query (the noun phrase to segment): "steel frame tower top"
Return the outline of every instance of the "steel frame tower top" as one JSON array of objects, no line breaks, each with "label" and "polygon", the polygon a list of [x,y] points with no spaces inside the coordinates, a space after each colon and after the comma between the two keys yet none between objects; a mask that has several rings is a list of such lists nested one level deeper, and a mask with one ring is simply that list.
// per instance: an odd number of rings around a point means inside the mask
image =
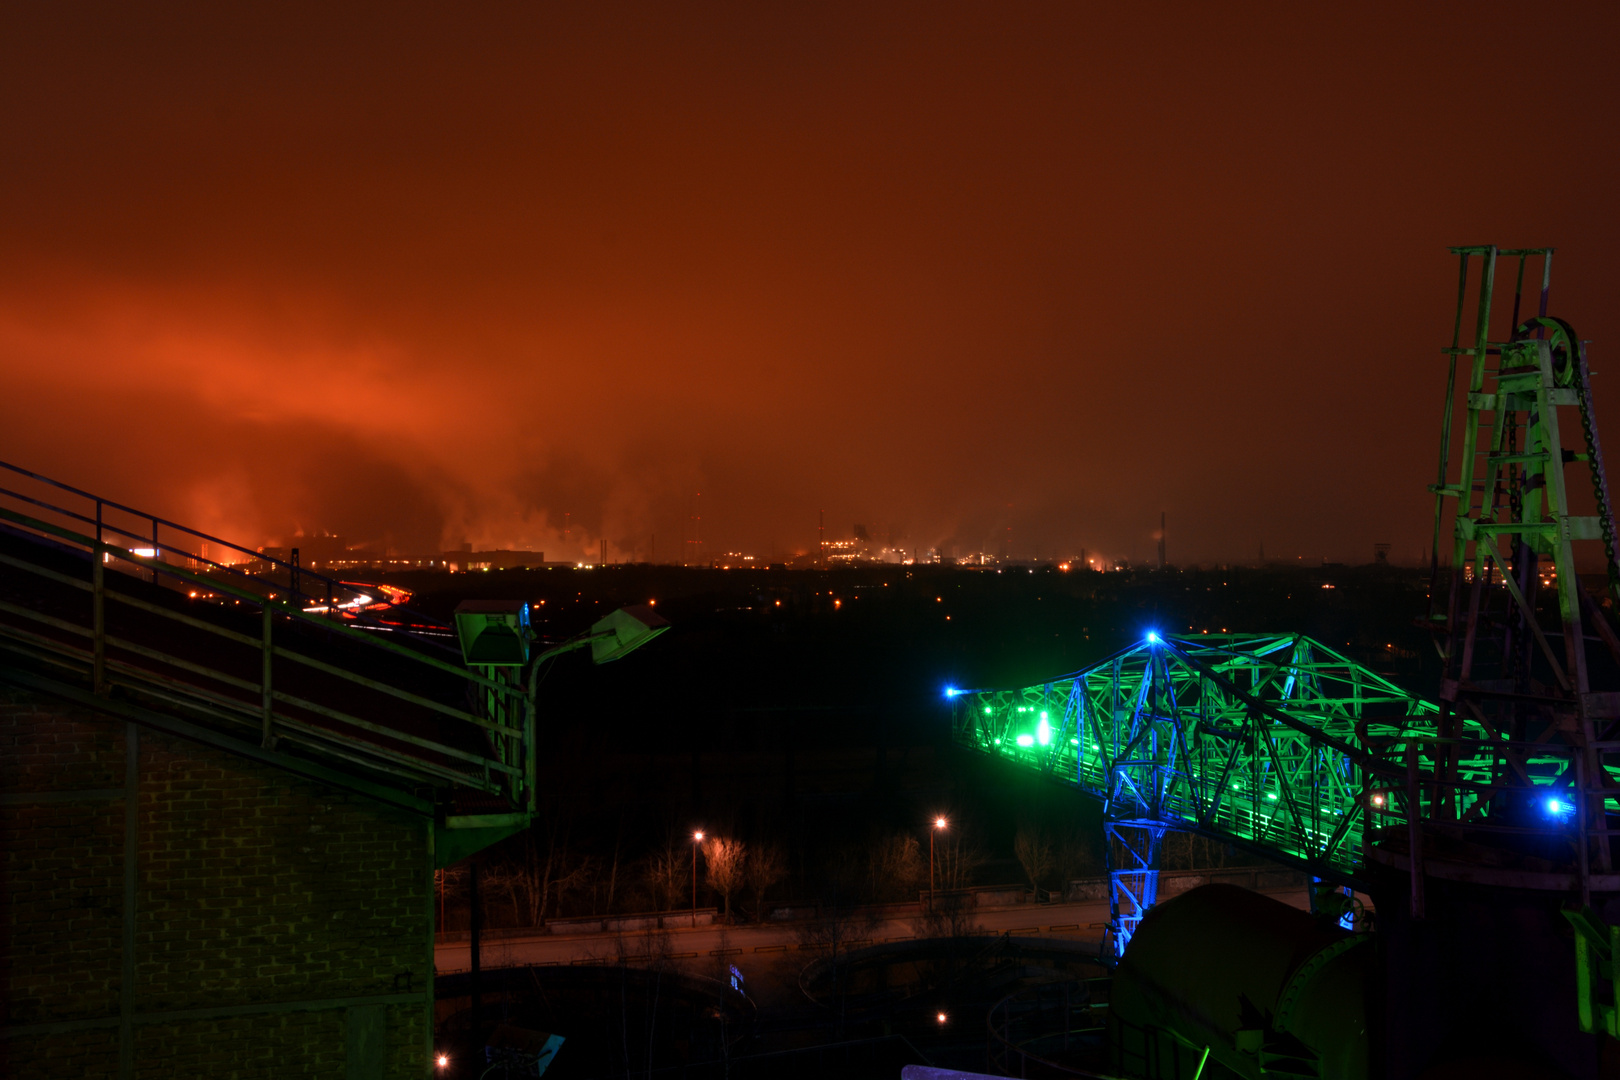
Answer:
[{"label": "steel frame tower top", "polygon": [[[1570,791],[1581,827],[1580,870],[1584,881],[1591,855],[1605,872],[1612,867],[1604,811],[1613,782],[1606,772],[1599,743],[1613,736],[1620,709],[1620,694],[1595,693],[1586,645],[1588,629],[1596,632],[1620,666],[1620,641],[1577,575],[1575,544],[1600,542],[1608,576],[1603,592],[1620,602],[1613,516],[1592,404],[1585,345],[1566,321],[1547,316],[1553,249],[1501,249],[1490,245],[1450,249],[1459,259],[1458,299],[1449,362],[1435,497],[1429,621],[1443,665],[1437,779],[1455,775],[1461,723],[1478,724],[1501,742],[1501,762],[1487,797],[1440,814],[1462,823],[1470,816],[1521,817],[1532,813],[1532,747],[1557,745],[1578,749],[1554,784]],[[1511,317],[1500,337],[1491,337],[1498,264],[1503,257],[1517,261]],[[1538,260],[1541,273],[1537,313],[1520,321],[1527,267]],[[1480,268],[1471,339],[1464,340],[1471,266],[1477,260]],[[1584,514],[1575,508],[1583,472],[1591,487],[1591,505]],[[1538,593],[1545,588],[1555,592],[1556,620],[1543,612]],[[1440,561],[1449,515],[1450,563]],[[1458,387],[1458,359],[1467,359],[1466,386]]]}]

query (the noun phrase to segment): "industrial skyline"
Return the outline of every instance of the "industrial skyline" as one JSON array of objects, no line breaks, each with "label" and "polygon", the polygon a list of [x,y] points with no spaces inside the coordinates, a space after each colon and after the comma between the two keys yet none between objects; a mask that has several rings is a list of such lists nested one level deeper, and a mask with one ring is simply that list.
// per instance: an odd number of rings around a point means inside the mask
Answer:
[{"label": "industrial skyline", "polygon": [[[1256,553],[1360,563],[1378,542],[1407,564],[1425,547],[1454,268],[1446,246],[1483,239],[1558,247],[1555,304],[1593,344],[1595,412],[1620,416],[1603,357],[1620,342],[1614,309],[1617,73],[1603,50],[1618,26],[1612,7],[1559,7],[1526,26],[1513,9],[1258,12],[824,4],[811,9],[486,10],[478,20],[352,7],[315,16],[247,7],[77,15],[25,5],[0,14],[0,193],[16,211],[0,222],[0,414],[8,459],[257,546],[327,531],[382,550],[540,550],[557,559],[677,561],[676,551],[783,553],[816,549],[818,511],[912,551],[1092,553],[1145,565],[1156,559],[1155,515],[1169,513],[1172,562],[1253,562]],[[1578,151],[1578,167],[1507,171],[1470,168],[1475,146],[1507,132]],[[1560,60],[1521,85],[1482,67],[1505,40]]]}]

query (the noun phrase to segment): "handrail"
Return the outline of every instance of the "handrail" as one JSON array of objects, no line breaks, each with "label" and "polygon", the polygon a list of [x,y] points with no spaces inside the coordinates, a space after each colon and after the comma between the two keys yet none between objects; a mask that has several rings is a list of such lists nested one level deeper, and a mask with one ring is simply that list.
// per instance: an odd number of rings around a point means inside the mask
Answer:
[{"label": "handrail", "polygon": [[279,614],[318,626],[324,631],[347,635],[350,639],[388,650],[402,656],[499,691],[509,691],[511,687],[478,673],[417,652],[364,633],[350,626],[314,616],[298,607],[169,564],[164,564],[116,546],[95,541],[90,538],[8,510],[0,506],[0,517],[78,544],[137,566],[145,567],[261,606],[274,607]]},{"label": "handrail", "polygon": [[[159,544],[158,526],[165,527],[242,554],[251,562],[262,562],[286,572],[294,584],[306,578],[325,584],[328,601],[349,592],[358,595],[359,590],[337,578],[305,568],[182,524],[94,494],[1,460],[0,467],[33,480],[91,501],[97,510],[94,518],[70,509],[0,486],[0,494],[95,527],[98,541],[104,539],[103,532],[110,531],[132,540],[151,540],[157,550],[170,550],[193,562],[205,564],[218,571],[254,581],[262,580],[256,575],[173,544]],[[105,519],[102,510],[107,507],[151,522],[152,533],[150,537],[119,526]],[[397,609],[449,633],[449,627],[409,608]],[[412,634],[416,638],[437,649],[451,651],[441,643]],[[319,599],[319,594],[298,590],[299,594]],[[356,612],[349,616],[363,623],[362,613]],[[267,581],[266,586],[279,589],[283,586]]]},{"label": "handrail", "polygon": [[[1080,1065],[1064,1063],[1026,1049],[1030,1043],[1063,1037],[1065,1050],[1072,1035],[1102,1032],[1102,1026],[1073,1029],[1067,1025],[1074,1008],[1091,1009],[1107,1005],[1092,1001],[1089,984],[1109,981],[1109,975],[1027,986],[1007,995],[993,1004],[986,1014],[986,1028],[989,1041],[986,1052],[987,1063],[1005,1075],[1027,1076],[1030,1064],[1060,1076],[1078,1077],[1087,1080],[1125,1080],[1113,1074],[1097,1072]],[[1036,1014],[1045,1014],[1044,997],[1055,987],[1063,987],[1062,1031],[1039,1031],[1021,1042],[1014,1036],[1011,1006],[1016,999],[1034,997]],[[1078,1002],[1072,1001],[1069,989],[1073,985],[1084,991]],[[1015,1074],[1013,1058],[1018,1058]],[[998,1011],[1001,1022],[997,1024]]]},{"label": "handrail", "polygon": [[[257,726],[267,747],[282,737],[393,775],[504,794],[519,808],[527,803],[533,782],[532,719],[525,689],[370,633],[361,627],[310,614],[293,603],[137,552],[0,505],[0,522],[11,524],[15,535],[36,537],[82,553],[90,561],[90,582],[11,554],[0,553],[0,562],[58,585],[93,594],[90,626],[1,600],[0,611],[72,637],[67,641],[0,620],[0,635],[18,641],[25,653],[82,671],[88,666],[92,686],[101,694],[116,683],[231,723]],[[288,647],[272,632],[276,621],[309,627],[369,651],[358,655],[390,656],[479,690],[475,697],[494,711],[487,717]],[[271,678],[275,658],[293,663],[312,673],[308,678],[334,677],[362,693],[372,692],[477,732],[494,742],[487,750],[466,749],[361,715]],[[262,611],[262,633],[253,635],[108,586],[106,565],[126,565],[197,586],[215,598],[247,604]],[[224,670],[194,652],[109,632],[103,613],[109,601],[260,653],[258,682]],[[331,727],[301,719],[299,713],[339,725]],[[144,666],[141,659],[180,676]]]}]

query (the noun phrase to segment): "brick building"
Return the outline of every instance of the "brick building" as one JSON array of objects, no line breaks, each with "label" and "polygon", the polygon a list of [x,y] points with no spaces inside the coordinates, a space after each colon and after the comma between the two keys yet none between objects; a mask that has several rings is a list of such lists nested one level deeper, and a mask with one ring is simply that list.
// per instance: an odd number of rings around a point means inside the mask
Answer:
[{"label": "brick building", "polygon": [[534,786],[533,707],[519,687],[492,669],[471,670],[458,652],[341,614],[342,584],[303,572],[277,581],[205,574],[168,550],[152,557],[0,506],[0,1040],[0,1076],[419,1079],[433,1074],[433,871],[525,826]]},{"label": "brick building", "polygon": [[9,1076],[102,1077],[119,1075],[121,1047],[129,1054],[132,1076],[260,1076],[421,1077],[432,1049],[433,819],[160,730],[132,723],[23,687],[0,683],[0,838],[5,878],[0,963],[6,998],[4,1072]]}]

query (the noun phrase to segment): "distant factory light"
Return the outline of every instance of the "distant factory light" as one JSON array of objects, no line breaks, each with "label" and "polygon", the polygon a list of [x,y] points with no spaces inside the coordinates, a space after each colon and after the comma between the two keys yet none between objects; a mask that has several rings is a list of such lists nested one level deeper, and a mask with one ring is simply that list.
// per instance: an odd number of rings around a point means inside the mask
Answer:
[{"label": "distant factory light", "polygon": [[1021,747],[1033,747],[1035,740],[1033,735],[1025,733],[1026,734],[1019,734],[1016,738],[1017,745]]}]

